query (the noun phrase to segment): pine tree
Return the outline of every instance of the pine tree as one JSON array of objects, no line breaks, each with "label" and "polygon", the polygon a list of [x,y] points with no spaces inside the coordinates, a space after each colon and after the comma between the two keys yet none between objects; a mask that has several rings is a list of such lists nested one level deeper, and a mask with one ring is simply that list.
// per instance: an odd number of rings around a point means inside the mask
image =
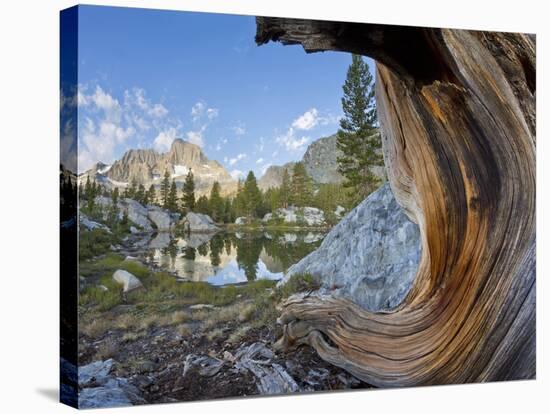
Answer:
[{"label": "pine tree", "polygon": [[183,208],[187,214],[187,212],[194,211],[195,207],[195,195],[194,191],[195,189],[194,176],[190,168],[186,178],[183,188],[183,193],[182,200]]},{"label": "pine tree", "polygon": [[313,196],[313,184],[311,179],[307,173],[304,164],[301,162],[297,162],[293,168],[290,196],[290,202],[297,207],[304,207],[311,204]]},{"label": "pine tree", "polygon": [[135,198],[139,203],[146,204],[146,194],[144,185],[140,183],[135,193]]},{"label": "pine tree", "polygon": [[233,211],[232,210],[232,205],[231,201],[229,197],[226,197],[224,203],[224,213],[223,222],[226,223],[231,223],[235,220]]},{"label": "pine tree", "polygon": [[291,181],[288,169],[285,168],[283,174],[282,181],[281,185],[279,189],[278,200],[280,204],[280,207],[287,208],[290,200],[291,185]]},{"label": "pine tree", "polygon": [[166,207],[168,209],[175,212],[178,208],[177,192],[177,188],[176,184],[174,180],[172,180],[167,200]]},{"label": "pine tree", "polygon": [[224,204],[223,200],[220,194],[220,184],[216,181],[213,185],[210,193],[209,202],[209,208],[212,219],[216,222],[219,222],[223,220]]},{"label": "pine tree", "polygon": [[127,196],[128,198],[137,199],[137,196],[138,186],[136,178],[132,178],[130,185],[127,192]]},{"label": "pine tree", "polygon": [[116,224],[118,216],[118,208],[119,190],[120,189],[116,188],[111,192],[111,204],[108,210],[107,215],[107,220],[111,228]]},{"label": "pine tree", "polygon": [[195,207],[195,211],[199,213],[204,214],[210,215],[208,198],[206,196],[202,195],[203,196],[200,196],[196,202]]},{"label": "pine tree", "polygon": [[155,188],[153,184],[151,184],[146,194],[146,199],[145,204],[155,204],[156,202],[156,192]]},{"label": "pine tree", "polygon": [[245,206],[244,193],[243,183],[240,178],[238,181],[237,193],[232,202],[232,207],[231,209],[235,217],[240,217],[246,214],[245,210]]},{"label": "pine tree", "polygon": [[259,215],[259,209],[262,203],[262,194],[257,185],[256,177],[252,171],[249,171],[243,187],[242,193],[243,197],[244,205],[243,205],[245,213],[247,217],[254,217]]},{"label": "pine tree", "polygon": [[119,189],[116,187],[115,187],[111,194],[111,198],[113,206],[117,207],[119,196]]},{"label": "pine tree", "polygon": [[91,184],[90,177],[88,174],[84,189],[84,198],[88,200],[91,196]]},{"label": "pine tree", "polygon": [[344,116],[340,121],[340,128],[337,135],[337,147],[343,154],[337,158],[339,172],[346,178],[345,185],[350,191],[350,195],[353,200],[353,204],[360,202],[379,185],[379,179],[372,173],[371,168],[377,165],[382,165],[383,161],[380,151],[381,145],[380,135],[377,131],[377,123],[376,106],[374,92],[374,81],[368,66],[360,56],[353,55],[352,59],[343,88],[344,95],[342,99],[342,105]]},{"label": "pine tree", "polygon": [[167,208],[169,192],[170,192],[170,173],[166,170],[161,184],[160,191],[161,203],[162,207]]}]

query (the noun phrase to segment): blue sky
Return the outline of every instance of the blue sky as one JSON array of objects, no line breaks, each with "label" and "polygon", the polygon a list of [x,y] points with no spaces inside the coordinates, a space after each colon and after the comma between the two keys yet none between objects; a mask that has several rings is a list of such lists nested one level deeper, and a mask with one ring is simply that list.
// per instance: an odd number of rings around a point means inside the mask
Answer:
[{"label": "blue sky", "polygon": [[219,161],[236,177],[252,169],[258,177],[271,164],[280,164],[301,158],[308,144],[337,130],[341,109],[342,86],[351,58],[350,54],[333,52],[306,54],[300,46],[284,46],[274,42],[260,47],[254,44],[255,17],[107,7],[81,6],[79,20],[79,170],[83,171],[99,160],[109,164],[130,148],[155,148],[161,152],[168,149],[173,139],[180,138],[199,144],[208,157]]}]

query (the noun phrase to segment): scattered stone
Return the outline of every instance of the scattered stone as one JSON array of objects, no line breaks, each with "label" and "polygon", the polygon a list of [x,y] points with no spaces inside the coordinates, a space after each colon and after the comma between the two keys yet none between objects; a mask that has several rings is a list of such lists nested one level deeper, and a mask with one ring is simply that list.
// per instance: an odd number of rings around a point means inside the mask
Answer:
[{"label": "scattered stone", "polygon": [[339,205],[335,208],[334,214],[337,218],[341,218],[344,214],[346,210],[345,208]]},{"label": "scattered stone", "polygon": [[130,233],[134,234],[138,234],[140,232],[136,227],[132,226],[130,226],[130,230],[129,228]]},{"label": "scattered stone", "polygon": [[98,288],[102,291],[107,292],[109,289],[104,285],[100,284],[99,286],[98,284]]},{"label": "scattered stone", "polygon": [[271,361],[274,357],[274,353],[261,342],[257,342],[247,346],[243,345],[237,352],[235,356],[235,368],[241,371],[250,371],[259,381],[257,385],[259,394],[281,394],[295,392],[301,390],[294,379],[286,372],[282,366]]},{"label": "scattered stone", "polygon": [[194,310],[209,309],[213,309],[214,307],[214,305],[208,304],[197,304],[189,306],[189,309]]},{"label": "scattered stone", "polygon": [[193,354],[189,354],[186,358],[184,365],[183,376],[184,377],[190,373],[198,370],[199,375],[207,377],[211,377],[215,375],[219,372],[223,365],[225,361],[219,359],[207,356],[200,356]]},{"label": "scattered stone", "polygon": [[137,277],[130,273],[125,270],[120,269],[115,271],[113,275],[113,279],[118,283],[123,286],[123,292],[127,293],[131,291],[142,287],[143,286],[141,282]]},{"label": "scattered stone", "polygon": [[239,225],[243,225],[247,224],[247,218],[245,217],[239,217],[235,220],[235,224]]}]

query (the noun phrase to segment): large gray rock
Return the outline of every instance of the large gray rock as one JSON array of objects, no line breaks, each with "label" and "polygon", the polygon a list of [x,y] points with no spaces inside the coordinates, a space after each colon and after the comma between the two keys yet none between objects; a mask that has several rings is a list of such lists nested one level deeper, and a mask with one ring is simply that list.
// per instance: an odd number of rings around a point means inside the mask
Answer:
[{"label": "large gray rock", "polygon": [[146,209],[148,210],[148,217],[151,222],[153,222],[155,226],[158,231],[169,231],[172,229],[173,223],[171,219],[171,216],[169,212],[159,207],[155,206],[150,206]]},{"label": "large gray rock", "polygon": [[84,366],[78,367],[78,382],[81,387],[85,387],[89,386],[93,383],[99,384],[103,384],[107,382],[110,377],[110,373],[113,367],[114,361],[113,359],[109,359],[105,361],[96,361]]},{"label": "large gray rock", "polygon": [[78,382],[81,389],[79,393],[78,402],[79,408],[91,408],[118,407],[131,405],[145,402],[141,397],[137,388],[129,383],[127,379],[115,377],[112,373],[114,360],[110,359],[105,361],[97,361],[78,368]]},{"label": "large gray rock", "polygon": [[123,292],[128,292],[142,287],[143,286],[141,282],[137,277],[130,273],[125,270],[120,269],[115,271],[113,275],[113,279],[119,284],[123,286]]},{"label": "large gray rock", "polygon": [[219,230],[219,229],[214,222],[211,217],[205,214],[189,212],[180,222],[180,224],[185,232],[215,232]]},{"label": "large gray rock", "polygon": [[296,264],[290,267],[285,277],[281,283],[285,283],[292,274],[309,273],[320,279],[323,288],[334,294],[344,296],[371,311],[387,310],[395,307],[403,300],[412,285],[417,269],[421,252],[420,234],[418,226],[409,220],[396,201],[390,188],[389,184],[385,184],[360,204],[327,234],[320,247]]},{"label": "large gray rock", "polygon": [[159,232],[155,237],[149,244],[149,248],[152,249],[162,249],[167,247],[170,243],[171,237],[170,239],[170,234],[165,232]]},{"label": "large gray rock", "polygon": [[103,229],[110,233],[111,233],[111,230],[105,225],[94,221],[90,219],[84,214],[81,211],[79,214],[79,219],[80,225],[87,229],[88,230]]},{"label": "large gray rock", "polygon": [[[125,213],[128,215],[129,220],[143,228],[146,231],[152,231],[153,229],[149,220],[147,208],[142,205],[138,202],[129,198],[119,199],[117,204],[120,217]],[[112,201],[110,197],[99,196],[95,198],[96,205],[103,207],[105,216],[107,215],[107,211],[112,205]]]},{"label": "large gray rock", "polygon": [[322,226],[326,224],[323,210],[312,207],[305,207],[301,208],[290,206],[287,208],[279,208],[272,213],[268,213],[263,217],[262,222],[268,222],[275,219],[282,219],[284,223],[296,225],[318,226]]},{"label": "large gray rock", "polygon": [[128,216],[129,220],[143,228],[146,231],[152,231],[153,228],[149,220],[148,213],[148,209],[133,199],[125,198],[119,202],[119,207],[122,213],[126,212]]}]

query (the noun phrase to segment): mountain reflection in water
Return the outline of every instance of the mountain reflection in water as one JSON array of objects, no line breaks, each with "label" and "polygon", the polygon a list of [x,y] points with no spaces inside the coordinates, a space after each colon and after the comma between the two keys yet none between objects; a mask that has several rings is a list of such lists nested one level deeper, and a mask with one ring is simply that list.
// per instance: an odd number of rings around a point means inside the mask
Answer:
[{"label": "mountain reflection in water", "polygon": [[239,232],[235,233],[223,232],[215,234],[190,234],[183,237],[174,237],[168,233],[160,233],[150,242],[146,260],[155,264],[164,270],[173,272],[180,278],[192,281],[203,281],[216,285],[239,283],[260,279],[268,279],[277,280],[282,278],[285,271],[319,246],[325,234],[317,232],[257,232]]}]

